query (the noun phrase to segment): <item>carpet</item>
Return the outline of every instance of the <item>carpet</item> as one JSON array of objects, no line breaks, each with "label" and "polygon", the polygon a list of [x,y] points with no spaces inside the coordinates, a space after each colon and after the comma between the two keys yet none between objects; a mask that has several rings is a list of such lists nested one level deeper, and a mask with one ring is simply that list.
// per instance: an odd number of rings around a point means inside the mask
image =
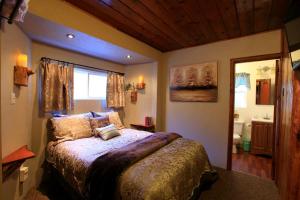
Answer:
[{"label": "carpet", "polygon": [[[219,174],[219,178],[213,186],[208,190],[203,192],[199,200],[278,200],[279,198],[278,191],[273,181],[250,175],[237,172],[229,171],[223,170],[225,169],[216,168]],[[33,189],[29,191],[24,200],[58,200],[62,199],[66,200],[70,199],[63,191],[58,185],[52,182],[43,182],[38,189]]]},{"label": "carpet", "polygon": [[238,172],[223,170],[225,169],[216,168],[219,174],[219,178],[213,186],[209,190],[205,191],[201,194],[200,200],[260,200],[278,200],[279,198],[278,190],[274,182],[268,179],[261,178],[256,176],[246,174]]}]

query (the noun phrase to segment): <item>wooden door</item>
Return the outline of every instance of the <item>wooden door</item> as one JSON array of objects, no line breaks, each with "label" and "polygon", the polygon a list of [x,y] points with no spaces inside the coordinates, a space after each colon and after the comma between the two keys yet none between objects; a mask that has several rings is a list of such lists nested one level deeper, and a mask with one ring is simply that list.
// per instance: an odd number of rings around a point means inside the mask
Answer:
[{"label": "wooden door", "polygon": [[300,138],[299,140],[300,131],[300,72],[298,71],[293,72],[292,69],[289,51],[288,50],[288,45],[285,34],[283,31],[283,47],[282,51],[283,59],[281,71],[281,112],[279,128],[280,128],[280,132],[278,142],[278,160],[277,164],[278,168],[277,171],[278,177],[277,182],[279,190],[280,196],[280,200],[300,200]]},{"label": "wooden door", "polygon": [[292,122],[290,142],[289,146],[290,152],[290,161],[289,165],[290,167],[288,172],[289,176],[288,181],[289,179],[288,192],[288,199],[291,200],[299,200],[300,198],[300,71],[296,71],[294,72],[293,83],[293,95],[292,116]]}]

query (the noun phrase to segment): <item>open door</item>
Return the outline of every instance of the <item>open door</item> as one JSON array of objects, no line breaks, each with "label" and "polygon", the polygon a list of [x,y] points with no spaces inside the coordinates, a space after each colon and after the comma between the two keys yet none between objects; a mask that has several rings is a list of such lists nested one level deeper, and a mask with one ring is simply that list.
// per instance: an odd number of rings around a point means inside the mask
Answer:
[{"label": "open door", "polygon": [[289,199],[294,200],[292,199],[299,200],[300,198],[300,70],[294,72],[293,89],[293,95],[292,124],[290,142],[290,153],[291,157],[290,164],[290,168],[291,170],[287,172],[289,175],[289,181],[290,185],[288,188]]},{"label": "open door", "polygon": [[[278,149],[276,145],[278,146],[278,139],[279,131],[278,122],[280,122],[280,107],[281,103],[280,102],[281,99],[277,97],[281,95],[281,86],[280,71],[281,65],[280,61],[281,57],[281,54],[269,54],[267,55],[262,55],[250,57],[247,57],[231,59],[230,78],[230,106],[229,121],[228,144],[228,151],[227,170],[232,170],[232,163],[233,135],[234,127],[233,129],[234,123],[234,115],[235,93],[235,74],[236,70],[235,68],[236,64],[243,63],[259,61],[272,60],[276,60],[276,68],[275,83],[275,87],[272,93],[272,100],[266,100],[267,102],[271,101],[274,106],[274,121],[269,130],[271,130],[273,134],[271,134],[273,139],[267,139],[273,142],[270,145],[272,158],[271,160],[272,164],[271,171],[269,170],[270,175],[272,179],[276,179],[276,165],[278,162]],[[269,96],[271,96],[271,92],[270,94]],[[271,88],[267,89],[268,90]]]},{"label": "open door", "polygon": [[300,71],[293,71],[292,69],[290,56],[287,45],[285,34],[283,33],[282,65],[280,73],[281,82],[280,95],[281,101],[279,125],[280,132],[278,140],[277,151],[278,153],[276,173],[277,177],[276,182],[278,186],[281,199],[284,200],[300,200]]}]

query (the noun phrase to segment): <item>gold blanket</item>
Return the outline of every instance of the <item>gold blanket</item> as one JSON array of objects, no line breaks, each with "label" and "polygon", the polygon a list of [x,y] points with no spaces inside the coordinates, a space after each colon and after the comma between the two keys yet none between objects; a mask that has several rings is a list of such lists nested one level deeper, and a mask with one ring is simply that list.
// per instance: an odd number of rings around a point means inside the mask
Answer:
[{"label": "gold blanket", "polygon": [[[193,190],[199,185],[201,177],[204,172],[212,172],[212,168],[210,164],[206,153],[202,145],[195,141],[183,138],[179,138],[150,155],[136,163],[123,172],[118,182],[118,186],[116,198],[124,200],[140,199],[149,200],[179,199],[186,200],[190,198],[193,194]],[[96,158],[112,149],[119,148],[133,142],[150,135],[151,133],[129,129],[123,129],[120,136],[104,142],[99,138],[85,138],[73,141],[68,141],[55,145],[49,144],[48,149],[49,157],[46,159],[55,166],[73,188],[82,193],[86,173],[88,168]]]}]

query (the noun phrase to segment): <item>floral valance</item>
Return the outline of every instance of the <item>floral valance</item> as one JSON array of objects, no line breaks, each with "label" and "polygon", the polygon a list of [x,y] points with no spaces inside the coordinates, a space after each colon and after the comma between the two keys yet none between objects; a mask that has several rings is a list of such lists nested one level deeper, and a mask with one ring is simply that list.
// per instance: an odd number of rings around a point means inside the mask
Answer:
[{"label": "floral valance", "polygon": [[250,80],[250,74],[248,73],[236,73],[235,76],[235,88],[236,88],[242,85],[247,87],[250,91],[251,87]]}]

